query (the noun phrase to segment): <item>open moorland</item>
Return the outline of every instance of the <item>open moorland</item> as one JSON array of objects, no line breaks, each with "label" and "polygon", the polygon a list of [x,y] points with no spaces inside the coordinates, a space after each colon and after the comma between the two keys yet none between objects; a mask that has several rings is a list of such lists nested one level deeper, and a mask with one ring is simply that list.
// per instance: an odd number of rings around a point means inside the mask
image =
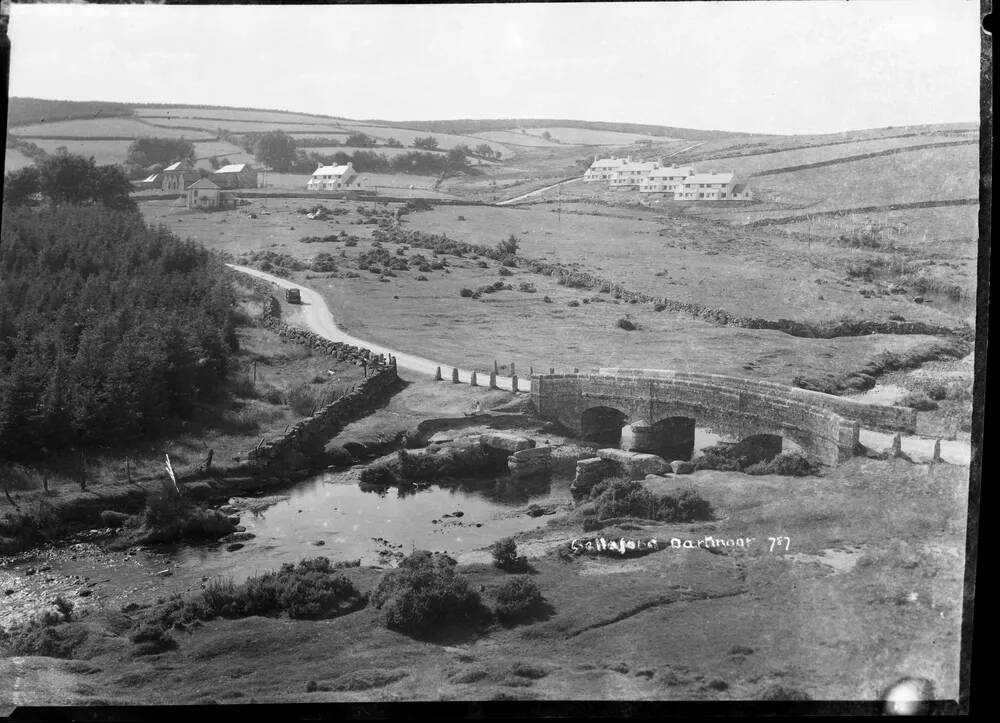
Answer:
[{"label": "open moorland", "polygon": [[[858,446],[855,457],[838,466],[722,465],[710,450],[642,479],[604,479],[580,494],[576,464],[602,446],[537,416],[527,395],[442,381],[327,344],[306,332],[309,306],[288,302],[275,286],[243,279],[229,304],[238,322],[224,385],[166,436],[93,451],[89,485],[68,465],[19,464],[0,504],[0,593],[0,681],[0,710],[12,705],[464,700],[872,700],[902,676],[928,679],[940,700],[958,697],[969,466],[927,456]],[[374,146],[314,145],[299,150],[397,155],[429,135],[438,140],[437,156],[460,146],[489,148],[441,175],[361,172],[361,194],[309,193],[306,174],[268,172],[227,211],[196,210],[156,189],[131,195],[146,223],[321,294],[340,329],[360,339],[448,366],[523,375],[618,366],[721,373],[915,408],[920,448],[970,444],[978,226],[978,134],[973,124],[876,129],[826,135],[774,136],[553,119],[393,122],[241,108],[20,101],[8,126],[7,171],[64,148],[104,163],[123,163],[132,139],[151,136],[191,139],[201,169],[212,159],[257,163],[239,143],[246,133],[280,130],[295,138],[342,140],[364,132]],[[753,201],[684,203],[580,180],[594,157],[616,155],[734,172],[754,191]],[[519,479],[495,459],[467,461],[487,438],[552,448],[549,474]],[[592,554],[574,549],[574,539],[663,541],[643,554]],[[375,377],[392,381],[326,426],[324,412]],[[170,454],[182,483],[171,494],[163,454]],[[190,534],[176,519],[223,526]],[[305,450],[316,428],[328,431],[316,449]]]}]

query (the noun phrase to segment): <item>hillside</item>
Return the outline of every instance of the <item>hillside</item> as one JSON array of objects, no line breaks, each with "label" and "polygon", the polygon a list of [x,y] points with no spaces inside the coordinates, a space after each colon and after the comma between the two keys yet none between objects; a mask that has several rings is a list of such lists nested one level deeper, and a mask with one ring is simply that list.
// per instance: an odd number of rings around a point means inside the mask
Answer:
[{"label": "hillside", "polygon": [[486,132],[537,128],[560,127],[666,137],[677,137],[698,140],[729,138],[746,135],[740,132],[713,130],[703,130],[644,124],[558,119],[459,119],[455,120],[411,121],[397,121],[371,120],[370,123],[391,127],[408,128],[429,132],[438,132],[460,134],[476,134]]}]

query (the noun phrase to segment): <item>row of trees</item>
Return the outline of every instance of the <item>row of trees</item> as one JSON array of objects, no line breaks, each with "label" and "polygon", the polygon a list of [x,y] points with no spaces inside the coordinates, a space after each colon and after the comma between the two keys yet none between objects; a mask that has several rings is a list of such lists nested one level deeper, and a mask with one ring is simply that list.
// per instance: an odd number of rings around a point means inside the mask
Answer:
[{"label": "row of trees", "polygon": [[220,260],[202,247],[179,239],[164,228],[147,227],[139,213],[93,206],[62,205],[49,209],[17,208],[5,202],[0,240],[0,459],[28,462],[54,450],[150,436],[163,432],[173,420],[189,415],[197,402],[212,395],[227,374],[229,356],[236,350],[233,292]]},{"label": "row of trees", "polygon": [[131,185],[122,167],[115,165],[96,165],[94,159],[62,152],[44,157],[33,165],[6,174],[4,181],[4,204],[12,206],[33,205],[39,197],[55,206],[68,204],[81,205],[99,204],[113,209],[124,210],[135,209],[135,203],[130,197]]}]

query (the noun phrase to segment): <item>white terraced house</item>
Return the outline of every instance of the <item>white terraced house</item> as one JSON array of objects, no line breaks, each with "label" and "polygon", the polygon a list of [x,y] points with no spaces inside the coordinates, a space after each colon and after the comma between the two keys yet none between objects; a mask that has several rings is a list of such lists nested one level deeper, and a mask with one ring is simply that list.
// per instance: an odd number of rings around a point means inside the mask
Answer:
[{"label": "white terraced house", "polygon": [[584,179],[585,182],[609,182],[613,173],[627,162],[625,159],[614,158],[598,159],[595,155],[595,159],[590,168],[585,172]]},{"label": "white terraced house", "polygon": [[630,162],[625,164],[615,171],[610,180],[609,187],[616,189],[623,189],[638,188],[642,179],[661,166],[658,161],[647,161],[645,162]]},{"label": "white terraced house", "polygon": [[640,178],[639,189],[640,193],[668,193],[673,194],[680,190],[684,180],[695,172],[693,167],[678,167],[671,166],[655,169],[646,176]]},{"label": "white terraced house", "polygon": [[737,184],[734,172],[721,173],[712,172],[708,173],[696,173],[684,179],[682,187],[675,195],[675,199],[680,200],[747,200],[751,199],[751,191],[743,184]]},{"label": "white terraced house", "polygon": [[331,166],[321,166],[316,169],[307,184],[307,190],[336,190],[349,187],[357,174],[351,162],[345,165]]}]

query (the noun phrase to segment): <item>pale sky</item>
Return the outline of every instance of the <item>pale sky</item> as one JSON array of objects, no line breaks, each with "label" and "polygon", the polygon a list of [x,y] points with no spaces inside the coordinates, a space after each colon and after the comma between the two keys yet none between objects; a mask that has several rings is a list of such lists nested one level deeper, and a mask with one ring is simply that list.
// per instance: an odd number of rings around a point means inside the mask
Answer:
[{"label": "pale sky", "polygon": [[771,133],[817,133],[900,125],[979,120],[980,3],[969,0],[797,0],[786,2],[692,2],[553,4],[257,6],[69,5],[12,5],[9,30],[12,47],[9,95],[57,99],[230,105],[390,120],[477,118],[553,118],[644,123],[694,128]]}]

